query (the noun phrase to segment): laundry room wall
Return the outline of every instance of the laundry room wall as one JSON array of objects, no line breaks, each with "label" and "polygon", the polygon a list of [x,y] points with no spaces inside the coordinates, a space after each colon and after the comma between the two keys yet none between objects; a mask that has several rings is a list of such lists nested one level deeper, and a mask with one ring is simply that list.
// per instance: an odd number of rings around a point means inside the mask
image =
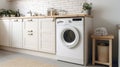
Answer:
[{"label": "laundry room wall", "polygon": [[119,24],[120,24],[120,6],[119,8],[120,4],[120,0],[88,0],[88,1],[93,3],[93,13],[94,19],[93,17],[94,25],[94,29],[98,27],[106,27],[108,30],[109,34],[111,34],[115,35],[115,39],[112,41],[114,42],[113,45],[113,60],[115,61],[114,64],[118,59],[118,33],[117,35],[118,31],[116,25]]},{"label": "laundry room wall", "polygon": [[[98,27],[106,27],[108,30],[109,34],[111,34],[115,35],[115,37],[113,45],[113,60],[116,61],[117,61],[118,57],[118,41],[117,30],[116,25],[119,24],[120,24],[120,6],[119,8],[120,4],[119,5],[120,1],[120,0],[87,0],[88,1],[93,3],[93,10],[92,8],[93,13],[92,13],[94,17],[93,19],[94,25],[94,29]],[[1,0],[0,3],[0,8],[8,8],[13,9],[15,10],[20,9],[20,12],[24,14],[26,14],[30,9],[32,12],[36,12],[44,14],[48,13],[46,12],[48,8],[53,8],[60,9],[68,11],[69,14],[72,14],[81,13],[82,7],[82,3],[86,1],[86,0],[14,0],[11,2],[8,3],[6,0]],[[10,3],[10,5],[8,4]]]},{"label": "laundry room wall", "polygon": [[24,14],[25,14],[29,11],[31,10],[33,12],[37,12],[43,14],[45,14],[46,16],[47,12],[47,9],[50,8],[54,8],[60,10],[64,10],[68,11],[69,14],[81,13],[82,9],[82,3],[86,1],[87,0],[13,0],[11,3],[11,9],[16,9],[14,10],[20,9],[20,12]]},{"label": "laundry room wall", "polygon": [[6,0],[0,0],[0,9],[4,8],[5,9],[9,9],[9,5],[10,3]]},{"label": "laundry room wall", "polygon": [[[93,19],[94,23],[94,30],[97,27],[106,27],[108,30],[109,34],[111,34],[115,35],[115,37],[113,45],[113,59],[115,62],[118,58],[118,50],[117,52],[118,48],[117,33],[116,25],[119,24],[120,24],[120,18],[119,20],[120,14],[120,6],[119,8],[120,4],[119,5],[120,1],[120,0],[87,0],[88,1],[93,3],[93,13],[92,13],[94,17]],[[86,1],[86,0],[56,0],[58,1],[54,0],[13,0],[11,3],[11,9],[16,9],[14,10],[20,9],[20,11],[24,14],[28,12],[30,9],[32,12],[36,12],[44,14],[48,13],[46,12],[48,8],[53,8],[60,9],[68,11],[69,14],[72,14],[81,13],[82,7],[82,3]]]}]

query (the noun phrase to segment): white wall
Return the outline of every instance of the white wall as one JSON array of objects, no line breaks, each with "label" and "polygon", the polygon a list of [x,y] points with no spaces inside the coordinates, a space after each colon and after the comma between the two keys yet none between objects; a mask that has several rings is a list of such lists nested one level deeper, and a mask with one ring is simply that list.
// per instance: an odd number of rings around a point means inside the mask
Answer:
[{"label": "white wall", "polygon": [[[120,0],[87,0],[93,2],[93,13],[94,19],[93,17],[94,25],[95,29],[97,27],[101,27],[105,26],[109,31],[109,33],[115,35],[115,37],[113,47],[113,60],[115,60],[116,59],[117,61],[117,47],[118,49],[117,36],[118,38],[117,33],[116,24],[120,24],[120,6],[119,8],[120,4],[119,5],[120,1]],[[78,13],[82,12],[81,11],[82,6],[81,8],[82,3],[86,0],[15,0],[17,1],[13,0],[14,1],[9,3],[11,3],[10,6],[11,4],[11,9],[20,9],[20,11],[24,14],[28,12],[30,10],[32,10],[34,12],[38,12],[43,14],[47,14],[46,13],[47,8],[51,8],[52,7],[57,9],[61,9],[69,11],[68,13],[71,14]],[[6,0],[1,0],[0,8],[3,7],[8,8],[8,6],[6,2]]]},{"label": "white wall", "polygon": [[5,9],[9,9],[9,2],[6,0],[0,0],[0,9],[4,8]]},{"label": "white wall", "polygon": [[32,12],[36,12],[41,13],[46,15],[47,13],[47,9],[50,8],[60,9],[68,11],[69,14],[77,13],[81,13],[82,7],[81,8],[82,4],[85,0],[17,0],[12,2],[11,3],[11,9],[20,9],[21,13],[25,14],[29,11],[31,10]]},{"label": "white wall", "polygon": [[107,28],[109,31],[109,33],[115,35],[115,37],[113,45],[113,60],[115,61],[119,58],[117,57],[118,55],[118,38],[117,40],[118,36],[117,31],[118,31],[116,27],[117,24],[120,24],[120,6],[119,8],[120,4],[120,0],[91,0],[93,3],[93,13],[94,19],[93,17],[94,25],[95,29],[97,27],[103,27],[103,26]]}]

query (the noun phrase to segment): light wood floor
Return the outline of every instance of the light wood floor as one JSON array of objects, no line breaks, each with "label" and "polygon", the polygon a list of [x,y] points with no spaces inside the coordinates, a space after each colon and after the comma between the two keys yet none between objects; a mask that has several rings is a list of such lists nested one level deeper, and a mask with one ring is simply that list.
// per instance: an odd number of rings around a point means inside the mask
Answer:
[{"label": "light wood floor", "polygon": [[36,60],[37,60],[48,63],[54,64],[58,66],[59,67],[108,67],[106,66],[83,66],[75,64],[73,64],[65,62],[55,60],[46,58],[39,57],[25,54],[13,52],[6,51],[4,50],[0,50],[0,62],[4,62],[10,59],[10,58],[19,57],[23,57],[30,58]]}]

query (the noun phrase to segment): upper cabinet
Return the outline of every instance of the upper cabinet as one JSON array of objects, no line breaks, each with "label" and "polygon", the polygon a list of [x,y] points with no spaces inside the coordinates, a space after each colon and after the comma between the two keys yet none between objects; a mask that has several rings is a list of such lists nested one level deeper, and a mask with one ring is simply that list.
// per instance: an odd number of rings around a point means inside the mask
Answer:
[{"label": "upper cabinet", "polygon": [[10,46],[10,36],[11,38],[10,29],[10,20],[0,20],[0,45],[5,46]]}]

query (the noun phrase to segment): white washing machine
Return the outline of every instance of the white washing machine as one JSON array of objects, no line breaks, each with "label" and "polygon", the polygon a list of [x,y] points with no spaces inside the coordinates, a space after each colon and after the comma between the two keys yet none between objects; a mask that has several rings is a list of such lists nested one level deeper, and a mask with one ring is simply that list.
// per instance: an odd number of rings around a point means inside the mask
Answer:
[{"label": "white washing machine", "polygon": [[84,40],[86,39],[84,38],[86,38],[89,36],[85,37],[86,33],[85,35],[85,22],[84,24],[85,18],[81,17],[77,17],[75,18],[60,18],[56,19],[56,36],[57,34],[56,39],[57,39],[56,41],[57,45],[57,49],[56,53],[57,55],[57,59],[60,60],[74,63],[81,64],[83,65],[87,63],[87,58],[86,56],[88,52],[87,51],[87,47],[85,42],[88,42]]}]

